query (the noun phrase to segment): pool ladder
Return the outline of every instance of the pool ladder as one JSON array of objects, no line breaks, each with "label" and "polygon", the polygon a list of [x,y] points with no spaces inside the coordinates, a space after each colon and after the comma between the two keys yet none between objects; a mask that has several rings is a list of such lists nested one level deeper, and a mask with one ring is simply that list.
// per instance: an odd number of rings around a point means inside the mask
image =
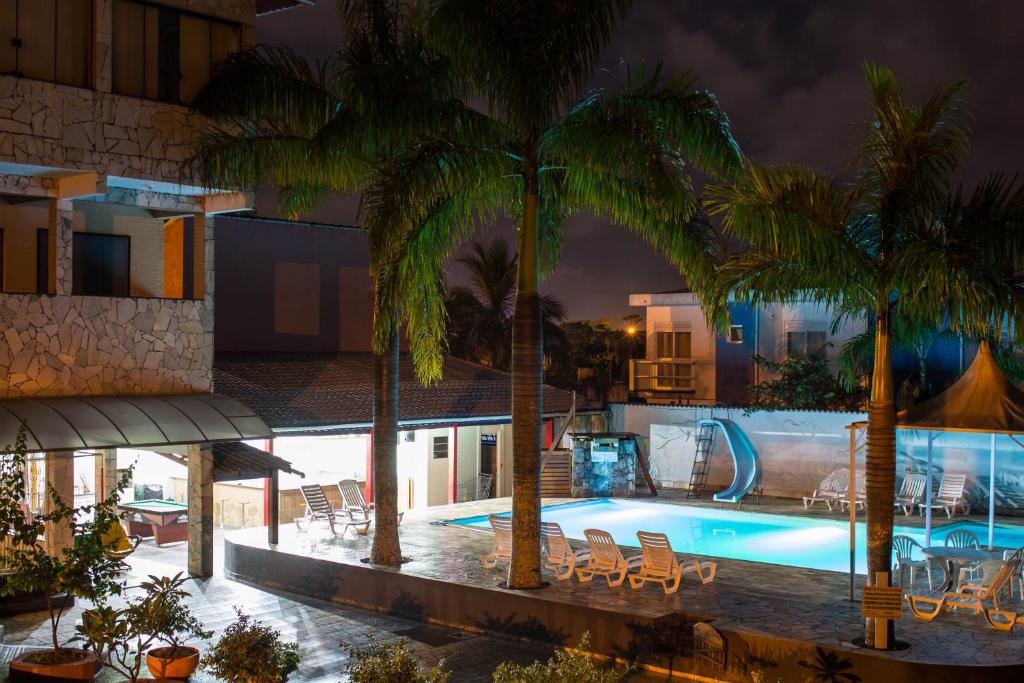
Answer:
[{"label": "pool ladder", "polygon": [[691,498],[699,498],[704,492],[710,468],[710,457],[713,450],[715,427],[714,423],[702,423],[699,428],[696,443],[696,452],[686,497]]}]

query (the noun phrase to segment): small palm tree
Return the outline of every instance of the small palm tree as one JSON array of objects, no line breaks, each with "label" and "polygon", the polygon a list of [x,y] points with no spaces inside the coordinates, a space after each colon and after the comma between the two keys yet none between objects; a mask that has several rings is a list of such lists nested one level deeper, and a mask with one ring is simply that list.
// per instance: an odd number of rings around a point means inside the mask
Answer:
[{"label": "small palm tree", "polygon": [[[715,234],[705,222],[693,220],[698,208],[689,169],[715,174],[738,172],[743,161],[716,98],[707,91],[695,89],[695,78],[685,73],[666,74],[660,67],[631,70],[616,93],[601,88],[585,93],[600,55],[632,1],[551,2],[547,0],[427,0],[426,42],[451,61],[486,105],[490,127],[479,130],[482,136],[427,136],[393,161],[364,196],[368,225],[387,239],[398,270],[423,268],[434,273],[477,228],[504,214],[516,223],[518,254],[511,357],[513,445],[513,548],[508,585],[519,589],[540,587],[540,460],[543,366],[541,277],[557,265],[565,218],[585,212],[597,213],[644,237],[714,302]],[[444,335],[444,305],[429,290],[402,291],[395,286],[390,295],[435,313],[434,324],[414,331],[438,342]],[[420,360],[439,364],[438,355]],[[404,263],[401,253],[419,263]]]},{"label": "small palm tree", "polygon": [[[453,287],[448,290],[447,305],[450,333],[449,347],[454,356],[486,364],[506,372],[510,362],[517,259],[505,240],[497,237],[487,246],[475,240],[471,245],[471,253],[457,260],[469,271],[470,287]],[[552,295],[541,295],[541,312],[545,350],[549,358],[564,352],[568,343],[560,325],[565,320],[565,310],[562,302]]]},{"label": "small palm tree", "polygon": [[755,302],[813,300],[855,311],[872,311],[875,318],[874,354],[869,408],[866,469],[869,582],[891,568],[896,425],[890,351],[894,318],[923,329],[948,324],[954,333],[972,336],[1002,329],[1007,318],[1018,338],[1024,330],[1015,324],[1024,313],[1024,298],[1017,272],[1024,236],[1021,225],[1024,194],[1018,184],[996,175],[980,183],[968,199],[949,180],[968,148],[969,134],[960,81],[939,89],[920,106],[908,104],[892,71],[869,63],[864,68],[872,99],[871,117],[856,164],[856,177],[843,184],[827,175],[798,167],[754,168],[739,182],[708,188],[710,212],[723,216],[724,229],[752,245],[749,251],[731,258],[723,268],[725,283],[739,298]]},{"label": "small palm tree", "polygon": [[[336,192],[360,192],[369,181],[373,170],[399,152],[406,139],[431,131],[456,133],[473,118],[472,112],[450,104],[458,94],[458,83],[449,64],[424,47],[419,4],[400,0],[341,0],[338,5],[345,41],[337,53],[323,63],[310,64],[286,47],[259,46],[239,52],[223,65],[194,100],[193,108],[219,125],[205,131],[199,150],[189,164],[197,177],[210,186],[250,189],[267,184],[278,186],[281,208],[292,217],[309,210]],[[375,365],[373,442],[376,503],[375,530],[371,558],[375,563],[399,566],[401,558],[397,527],[398,329],[403,312],[389,309],[386,298],[375,297]],[[396,286],[409,291],[424,287],[438,288],[436,274],[420,281],[420,271],[408,270],[397,274]],[[371,234],[371,269],[379,292],[382,278],[394,276]],[[415,321],[420,309],[413,306],[405,316]],[[437,379],[437,369],[427,379]]]}]

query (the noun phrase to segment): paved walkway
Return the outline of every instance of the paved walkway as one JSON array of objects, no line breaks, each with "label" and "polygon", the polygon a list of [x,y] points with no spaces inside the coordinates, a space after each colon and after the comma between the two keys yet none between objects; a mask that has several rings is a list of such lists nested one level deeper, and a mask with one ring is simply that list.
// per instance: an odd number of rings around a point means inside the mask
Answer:
[{"label": "paved walkway", "polygon": [[[510,660],[526,664],[550,655],[552,649],[539,644],[467,633],[361,610],[342,607],[319,600],[265,590],[216,576],[205,580],[189,580],[187,587],[191,595],[187,602],[203,623],[216,632],[214,639],[234,620],[233,606],[239,606],[250,615],[279,630],[285,639],[299,642],[302,659],[299,671],[290,677],[290,681],[340,681],[349,658],[343,646],[363,646],[374,640],[386,643],[403,637],[409,639],[409,647],[426,667],[445,659],[445,668],[452,671],[451,683],[491,682],[493,670],[503,661]],[[157,548],[144,544],[133,558],[130,584],[136,585],[147,574],[172,575],[180,570],[178,562],[184,562],[184,543]],[[33,613],[4,619],[7,644],[46,645],[50,636],[46,613]],[[80,622],[82,606],[76,606],[64,616],[60,635],[65,639],[72,637],[75,622]],[[98,681],[121,680],[116,673],[104,669]],[[191,680],[205,682],[215,680],[201,672]],[[2,666],[0,677],[6,678],[6,666]]]}]

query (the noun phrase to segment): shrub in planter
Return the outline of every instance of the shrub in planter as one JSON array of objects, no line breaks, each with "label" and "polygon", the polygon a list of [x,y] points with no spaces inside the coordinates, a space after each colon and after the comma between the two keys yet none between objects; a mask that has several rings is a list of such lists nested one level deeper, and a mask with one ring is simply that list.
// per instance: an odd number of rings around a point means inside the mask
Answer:
[{"label": "shrub in planter", "polygon": [[[0,576],[0,597],[21,594],[40,594],[45,600],[50,620],[52,649],[21,654],[11,665],[12,679],[24,673],[39,673],[71,679],[91,679],[98,667],[95,654],[61,644],[58,635],[59,623],[69,603],[67,596],[101,603],[110,595],[119,594],[123,587],[123,563],[110,555],[103,533],[113,525],[120,523],[117,506],[120,493],[128,485],[130,473],[126,474],[106,499],[89,506],[70,507],[50,488],[51,512],[29,520],[27,515],[24,470],[27,459],[24,426],[19,432],[15,446],[7,449],[0,458],[0,534],[6,546],[3,572]],[[47,523],[71,525],[72,545],[51,555],[39,541]]]},{"label": "shrub in planter", "polygon": [[414,655],[405,649],[405,639],[389,643],[372,643],[367,647],[351,648],[349,652],[351,660],[345,669],[351,683],[446,683],[450,674],[442,670],[443,661],[426,672],[421,674],[419,663]]},{"label": "shrub in planter", "polygon": [[[182,601],[189,594],[180,587],[187,581],[180,572],[173,578],[151,576],[139,586],[146,592],[144,596],[130,599],[126,607],[117,610],[104,604],[83,613],[82,624],[76,627],[77,637],[108,666],[131,681],[137,681],[140,676],[144,654],[152,675],[162,678],[187,678],[198,665],[199,651],[183,644],[190,638],[209,638],[213,633],[205,629]],[[159,641],[168,646],[145,653],[151,645]]]},{"label": "shrub in planter", "polygon": [[281,641],[279,632],[246,615],[236,607],[237,619],[226,630],[209,653],[203,656],[200,665],[218,678],[234,683],[277,683],[286,679],[288,674],[296,670],[300,659],[297,643],[285,643]]},{"label": "shrub in planter", "polygon": [[[631,673],[632,669],[605,669],[597,667],[593,659],[582,654],[559,650],[546,662],[535,662],[528,666],[507,662],[500,665],[493,675],[493,683],[617,683],[623,680]],[[578,646],[578,650],[585,650],[589,643],[589,634],[584,634]]]}]

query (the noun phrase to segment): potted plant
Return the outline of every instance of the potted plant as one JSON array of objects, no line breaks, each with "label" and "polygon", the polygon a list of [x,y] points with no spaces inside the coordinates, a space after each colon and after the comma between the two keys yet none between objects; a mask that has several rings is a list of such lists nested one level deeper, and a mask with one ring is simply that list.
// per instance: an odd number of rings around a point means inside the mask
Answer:
[{"label": "potted plant", "polygon": [[[186,580],[180,572],[172,578],[151,576],[139,586],[146,592],[144,596],[130,599],[125,607],[118,610],[103,604],[84,612],[81,625],[76,627],[78,637],[104,664],[133,682],[139,680],[144,655],[150,674],[160,678],[187,678],[198,666],[199,650],[183,643],[190,638],[209,638],[213,632],[206,631],[183,602],[189,594],[181,588]],[[149,650],[150,646],[159,641],[168,646]]]},{"label": "potted plant", "polygon": [[281,641],[279,632],[246,615],[236,607],[237,619],[226,630],[209,653],[203,656],[201,664],[203,668],[209,671],[218,678],[234,683],[277,683],[287,679],[288,674],[296,670],[300,659],[297,643],[286,643]]},{"label": "potted plant", "polygon": [[[0,533],[7,545],[4,571],[0,575],[0,596],[35,593],[42,596],[49,614],[52,648],[20,654],[9,664],[12,681],[27,676],[43,676],[74,680],[90,680],[99,669],[99,660],[93,652],[63,645],[58,635],[60,620],[75,597],[99,603],[108,596],[121,593],[123,563],[109,554],[103,531],[118,523],[117,506],[119,494],[129,482],[127,473],[107,498],[91,506],[69,507],[51,487],[49,492],[53,511],[30,520],[26,512],[24,470],[27,459],[25,433],[22,427],[14,448],[8,448],[0,459]],[[39,541],[47,522],[72,526],[72,543],[56,553],[49,553]]]}]

